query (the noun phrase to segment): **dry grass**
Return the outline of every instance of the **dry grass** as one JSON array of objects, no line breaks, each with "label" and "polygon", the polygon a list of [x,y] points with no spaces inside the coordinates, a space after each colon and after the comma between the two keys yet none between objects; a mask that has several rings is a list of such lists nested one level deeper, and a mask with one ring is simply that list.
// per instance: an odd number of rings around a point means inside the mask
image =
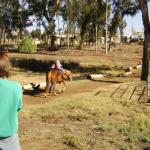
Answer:
[{"label": "dry grass", "polygon": [[[39,123],[43,126],[42,131],[49,130],[49,136],[51,133],[58,137],[54,137],[55,140],[52,140],[54,145],[58,145],[60,146],[54,147],[49,144],[48,145],[50,149],[58,150],[58,147],[66,147],[66,149],[81,149],[85,150],[90,149],[97,149],[102,146],[103,148],[110,149],[123,149],[127,148],[136,149],[142,149],[144,145],[149,143],[150,120],[149,122],[150,107],[143,104],[138,104],[137,102],[129,100],[125,100],[117,98],[110,98],[106,90],[115,88],[119,85],[112,85],[104,88],[101,88],[87,92],[58,97],[53,101],[48,101],[43,104],[37,104],[36,107],[33,105],[28,105],[24,109],[25,114],[21,117],[29,118],[27,120],[32,116],[32,120]],[[95,93],[100,90],[103,90],[103,93],[105,93],[105,98],[103,94],[102,95],[94,96]],[[77,84],[81,84],[79,80]],[[55,126],[53,129],[52,125]],[[38,134],[42,132],[39,131]]]},{"label": "dry grass", "polygon": [[[9,55],[13,58],[23,59],[27,61],[30,60],[34,60],[34,65],[39,61],[43,63],[59,59],[64,60],[64,64],[70,62],[74,62],[75,73],[85,73],[92,71],[112,75],[108,78],[104,78],[99,81],[91,81],[85,80],[73,81],[72,83],[68,83],[66,92],[57,97],[50,96],[46,99],[28,94],[24,95],[24,107],[22,112],[20,115],[20,129],[19,133],[23,150],[73,150],[77,149],[86,150],[97,150],[101,149],[116,150],[141,150],[150,146],[150,120],[149,122],[150,109],[149,104],[141,100],[142,103],[136,102],[139,96],[137,92],[130,100],[130,96],[135,86],[140,85],[141,88],[141,83],[139,79],[140,70],[134,72],[134,74],[130,77],[125,78],[121,77],[113,77],[124,71],[126,67],[137,65],[141,60],[141,46],[137,45],[120,45],[115,47],[113,52],[108,53],[108,55],[104,55],[104,49],[101,49],[96,57],[95,52],[85,47],[85,51],[78,51],[71,50],[68,56],[67,51],[60,51],[47,54],[49,55],[39,54],[31,54],[25,55],[16,53],[12,53]],[[11,79],[17,79],[23,83],[33,81],[35,82],[40,80],[41,82],[45,80],[45,74],[41,71],[43,73],[29,71],[25,73],[24,72],[25,67],[20,73],[19,70],[15,70],[15,74]],[[114,94],[112,97],[110,96],[119,85],[126,88],[129,84],[131,86],[126,93],[120,98],[121,91]]]}]

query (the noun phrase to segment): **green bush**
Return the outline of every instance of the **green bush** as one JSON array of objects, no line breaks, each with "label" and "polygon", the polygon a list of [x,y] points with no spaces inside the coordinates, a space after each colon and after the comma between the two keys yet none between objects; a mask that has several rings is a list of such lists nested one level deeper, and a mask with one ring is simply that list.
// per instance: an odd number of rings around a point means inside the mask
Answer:
[{"label": "green bush", "polygon": [[29,37],[25,37],[20,43],[18,48],[19,50],[19,52],[26,53],[35,53],[36,51],[37,46],[33,43],[33,40]]}]

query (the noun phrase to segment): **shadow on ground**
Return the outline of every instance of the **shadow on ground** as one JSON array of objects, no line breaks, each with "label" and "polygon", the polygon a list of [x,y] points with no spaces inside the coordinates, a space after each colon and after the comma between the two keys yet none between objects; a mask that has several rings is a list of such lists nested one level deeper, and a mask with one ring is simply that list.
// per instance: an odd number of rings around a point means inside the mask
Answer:
[{"label": "shadow on ground", "polygon": [[[13,67],[18,67],[22,69],[30,70],[34,72],[47,72],[52,64],[53,63],[55,62],[51,61],[31,59],[24,59],[12,58],[11,60]],[[112,67],[104,65],[94,66],[82,66],[78,63],[73,61],[69,61],[69,62],[62,61],[62,64],[65,69],[68,69],[75,73],[79,72],[82,73],[103,73],[103,71],[117,70],[120,71],[124,69],[121,67]]]},{"label": "shadow on ground", "polygon": [[46,91],[43,89],[38,89],[37,91],[33,90],[29,89],[31,90],[24,90],[23,93],[25,95],[35,96],[41,94],[42,94]]}]

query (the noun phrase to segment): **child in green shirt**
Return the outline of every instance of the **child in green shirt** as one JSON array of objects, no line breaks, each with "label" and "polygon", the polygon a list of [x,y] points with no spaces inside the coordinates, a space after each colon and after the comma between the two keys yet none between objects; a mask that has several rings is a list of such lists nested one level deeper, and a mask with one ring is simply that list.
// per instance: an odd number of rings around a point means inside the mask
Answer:
[{"label": "child in green shirt", "polygon": [[20,84],[18,82],[12,81],[8,79],[9,75],[9,71],[10,67],[9,58],[7,54],[3,52],[0,52],[0,149],[5,150],[21,150],[20,146],[17,131],[18,133],[18,113],[22,108],[22,88]]}]

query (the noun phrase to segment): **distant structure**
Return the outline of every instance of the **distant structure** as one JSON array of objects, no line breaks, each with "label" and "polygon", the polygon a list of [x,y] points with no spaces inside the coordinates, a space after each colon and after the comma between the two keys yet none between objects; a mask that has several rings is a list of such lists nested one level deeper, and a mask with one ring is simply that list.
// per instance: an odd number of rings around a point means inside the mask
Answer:
[{"label": "distant structure", "polygon": [[144,33],[142,32],[138,32],[134,31],[131,36],[130,39],[131,42],[134,42],[135,40],[135,42],[140,40],[144,40]]},{"label": "distant structure", "polygon": [[138,31],[134,28],[133,21],[132,24],[132,35],[130,37],[130,42],[133,42],[144,41],[144,32],[142,31]]},{"label": "distant structure", "polygon": [[[64,33],[58,34],[58,32],[55,36],[55,40],[56,38],[55,43],[57,45],[66,45],[67,43],[67,41],[68,35]],[[79,40],[78,37],[77,39],[78,35],[76,32],[75,35],[70,34],[69,37],[70,41],[70,45],[78,45],[79,44]]]},{"label": "distant structure", "polygon": [[33,41],[34,44],[37,45],[42,43],[42,41],[36,38],[34,38]]},{"label": "distant structure", "polygon": [[130,38],[130,42],[132,42],[143,41],[144,39],[144,32],[135,30],[133,26],[133,22],[132,25],[132,34]]}]

